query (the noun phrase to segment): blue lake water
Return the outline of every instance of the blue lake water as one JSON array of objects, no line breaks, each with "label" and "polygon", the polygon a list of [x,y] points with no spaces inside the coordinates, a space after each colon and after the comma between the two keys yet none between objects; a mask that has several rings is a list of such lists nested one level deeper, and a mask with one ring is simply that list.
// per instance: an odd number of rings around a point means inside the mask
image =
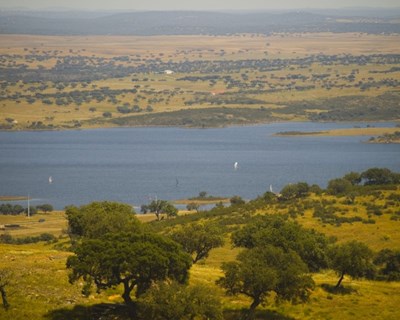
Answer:
[{"label": "blue lake water", "polygon": [[[211,195],[226,196],[239,195],[249,200],[265,192],[271,184],[278,192],[285,184],[303,181],[325,187],[329,179],[339,177],[350,171],[362,171],[371,167],[385,167],[400,172],[400,144],[367,144],[368,137],[273,137],[273,133],[292,130],[302,130],[314,131],[366,125],[357,123],[346,124],[326,123],[277,123],[258,126],[215,129],[146,128],[99,129],[95,130],[43,132],[0,132],[0,195],[31,195],[32,205],[49,203],[59,210],[70,204],[80,205],[97,200],[108,200],[124,202],[139,206],[154,198],[170,200],[196,196],[202,190]],[[238,169],[234,171],[234,161],[239,163]],[[53,184],[48,183],[49,176],[53,177]],[[388,124],[378,123],[372,125],[383,126]]]}]

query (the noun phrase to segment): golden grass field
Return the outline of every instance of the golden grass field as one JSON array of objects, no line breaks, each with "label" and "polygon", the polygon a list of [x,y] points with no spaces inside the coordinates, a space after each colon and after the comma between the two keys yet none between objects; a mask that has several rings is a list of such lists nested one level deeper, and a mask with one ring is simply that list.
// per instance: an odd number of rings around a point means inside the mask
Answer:
[{"label": "golden grass field", "polygon": [[359,54],[382,53],[398,53],[400,49],[400,35],[373,35],[354,33],[304,33],[300,34],[279,34],[270,36],[246,34],[227,36],[99,36],[48,36],[26,35],[0,35],[0,54],[23,54],[25,48],[31,49],[35,48],[40,51],[53,50],[59,50],[63,54],[70,54],[69,50],[84,55],[91,56],[92,54],[105,56],[128,55],[140,54],[146,57],[157,56],[161,53],[165,54],[160,58],[167,59],[182,56],[186,58],[198,58],[200,54],[213,59],[219,56],[219,52],[222,48],[230,55],[235,55],[239,58],[258,57],[265,57],[265,51],[273,56],[282,57],[291,57],[322,53],[327,54]]}]

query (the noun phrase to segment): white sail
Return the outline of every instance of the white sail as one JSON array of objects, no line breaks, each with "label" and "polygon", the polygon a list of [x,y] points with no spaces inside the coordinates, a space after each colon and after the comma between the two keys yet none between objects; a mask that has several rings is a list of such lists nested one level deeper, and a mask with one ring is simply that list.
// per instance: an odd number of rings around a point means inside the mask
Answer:
[{"label": "white sail", "polygon": [[272,185],[271,184],[269,188],[271,193],[273,193]]},{"label": "white sail", "polygon": [[51,175],[48,180],[50,185],[51,184],[53,183],[53,179]]},{"label": "white sail", "polygon": [[234,165],[234,170],[237,170],[239,166],[238,162],[235,162]]}]

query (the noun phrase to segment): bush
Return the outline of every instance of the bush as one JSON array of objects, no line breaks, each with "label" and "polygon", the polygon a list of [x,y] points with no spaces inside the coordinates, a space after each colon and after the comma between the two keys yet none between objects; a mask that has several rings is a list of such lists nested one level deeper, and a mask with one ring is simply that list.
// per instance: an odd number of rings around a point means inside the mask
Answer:
[{"label": "bush", "polygon": [[400,174],[391,172],[389,169],[385,168],[370,168],[361,174],[361,178],[363,179],[365,185],[376,185],[395,184],[400,183]]},{"label": "bush", "polygon": [[350,192],[353,186],[351,182],[348,180],[340,178],[335,179],[331,180],[328,183],[327,192],[333,195],[342,195],[347,193]]},{"label": "bush", "polygon": [[42,211],[46,213],[47,212],[52,212],[54,209],[52,205],[48,204],[44,204],[42,205],[38,205],[36,208],[40,211]]},{"label": "bush", "polygon": [[11,244],[18,244],[16,245],[35,243],[42,241],[50,242],[53,241],[57,241],[57,238],[53,235],[49,233],[42,233],[41,235],[37,236],[32,236],[21,238],[15,238],[8,234],[4,234],[0,235],[0,243]]},{"label": "bush", "polygon": [[286,185],[281,191],[281,198],[284,200],[289,200],[297,198],[302,198],[307,196],[310,190],[310,188],[308,184],[304,182],[297,182],[299,183]]},{"label": "bush", "polygon": [[192,211],[193,210],[198,211],[199,207],[200,206],[196,203],[188,203],[186,207],[188,211]]},{"label": "bush", "polygon": [[230,198],[230,201],[231,205],[240,205],[245,204],[245,201],[239,196],[232,196],[234,197]]},{"label": "bush", "polygon": [[157,320],[170,319],[189,320],[193,319],[206,320],[223,320],[221,304],[215,295],[211,294],[211,289],[205,286],[195,285],[197,286],[184,286],[174,282],[170,284],[164,283],[155,283],[146,294],[139,299],[139,318]]}]

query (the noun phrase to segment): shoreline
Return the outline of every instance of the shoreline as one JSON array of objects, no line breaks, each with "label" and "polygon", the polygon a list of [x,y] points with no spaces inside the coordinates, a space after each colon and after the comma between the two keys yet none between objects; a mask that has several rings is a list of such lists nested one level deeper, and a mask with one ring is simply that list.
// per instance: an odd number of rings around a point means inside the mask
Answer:
[{"label": "shoreline", "polygon": [[[294,131],[280,132],[273,134],[273,136],[280,137],[305,137],[309,136],[328,137],[353,136],[381,136],[385,134],[392,134],[396,132],[396,131],[400,131],[400,127],[369,127],[365,128],[351,128],[335,129],[323,131],[310,132],[302,131]],[[378,141],[373,143],[379,143]]]},{"label": "shoreline", "polygon": [[[351,136],[376,135],[368,132],[362,134],[350,132],[354,130],[361,130],[372,131],[377,130],[379,134],[390,133],[400,130],[400,121],[399,119],[393,120],[349,121],[315,121],[298,119],[290,120],[284,119],[286,120],[276,120],[272,121],[248,123],[244,124],[234,123],[228,125],[224,124],[212,126],[195,126],[173,125],[118,125],[96,126],[91,126],[75,128],[72,127],[68,128],[40,129],[25,128],[5,129],[0,129],[0,132],[49,132],[72,131],[84,131],[97,130],[116,129],[151,128],[164,128],[191,129],[218,129],[240,127],[255,127],[273,124],[308,123],[318,123],[322,124],[333,123],[342,124],[361,123],[365,124],[374,123],[396,123],[399,127],[380,127],[352,128],[334,129],[323,131],[310,132],[304,131],[290,131],[273,133],[273,136],[292,136]],[[381,129],[386,129],[389,131],[379,131]]]},{"label": "shoreline", "polygon": [[21,201],[28,200],[28,197],[24,196],[0,196],[0,201]]},{"label": "shoreline", "polygon": [[224,198],[220,197],[222,198],[208,199],[182,199],[170,201],[174,204],[178,204],[185,205],[193,203],[196,204],[200,205],[215,204],[220,202],[225,203],[229,203],[230,201],[230,199],[228,198]]}]

